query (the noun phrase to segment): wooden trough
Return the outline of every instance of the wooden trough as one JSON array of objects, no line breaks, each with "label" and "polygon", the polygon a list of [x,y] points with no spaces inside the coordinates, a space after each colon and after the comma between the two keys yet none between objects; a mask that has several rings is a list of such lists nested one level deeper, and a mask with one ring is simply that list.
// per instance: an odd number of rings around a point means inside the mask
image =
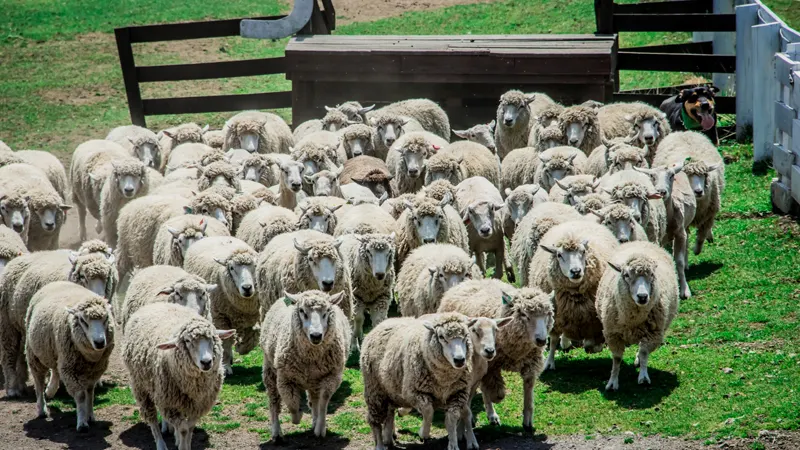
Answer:
[{"label": "wooden trough", "polygon": [[410,98],[428,98],[439,103],[448,112],[453,128],[465,128],[475,124],[489,122],[495,115],[499,97],[509,89],[544,92],[565,105],[591,100],[612,102],[615,82],[617,43],[616,36],[568,35],[414,36],[350,36],[314,35],[293,37],[286,48],[286,77],[292,81],[292,107],[294,124],[325,115],[324,107],[355,99],[366,105],[375,104],[379,106]]}]

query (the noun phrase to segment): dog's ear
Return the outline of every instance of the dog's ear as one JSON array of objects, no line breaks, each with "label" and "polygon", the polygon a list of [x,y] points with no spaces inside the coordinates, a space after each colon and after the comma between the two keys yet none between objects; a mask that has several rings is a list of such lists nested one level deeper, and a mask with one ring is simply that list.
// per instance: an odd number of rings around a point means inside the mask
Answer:
[{"label": "dog's ear", "polygon": [[684,89],[680,91],[675,100],[676,103],[682,103],[687,99],[689,94],[688,90]]},{"label": "dog's ear", "polygon": [[714,86],[710,86],[707,88],[713,98],[716,94],[720,92],[720,90],[718,87]]}]

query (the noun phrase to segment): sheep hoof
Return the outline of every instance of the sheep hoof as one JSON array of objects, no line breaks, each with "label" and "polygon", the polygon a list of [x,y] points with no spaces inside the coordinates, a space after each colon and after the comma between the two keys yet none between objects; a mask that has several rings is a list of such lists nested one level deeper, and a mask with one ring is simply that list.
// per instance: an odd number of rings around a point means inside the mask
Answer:
[{"label": "sheep hoof", "polygon": [[606,390],[609,391],[615,391],[619,389],[619,387],[618,380],[610,379],[606,386]]},{"label": "sheep hoof", "polygon": [[688,286],[685,287],[685,288],[681,290],[680,297],[683,300],[685,300],[691,297],[691,292]]},{"label": "sheep hoof", "polygon": [[6,397],[9,398],[16,398],[21,396],[21,392],[18,390],[13,388],[9,388],[6,392]]},{"label": "sheep hoof", "polygon": [[224,368],[226,377],[227,376],[233,375],[233,371],[231,366],[229,365],[225,365]]},{"label": "sheep hoof", "polygon": [[501,421],[498,415],[496,413],[488,417],[489,423],[491,425],[495,426],[499,426],[501,425]]},{"label": "sheep hoof", "polygon": [[554,372],[555,368],[555,364],[554,361],[552,361],[548,360],[545,365],[544,370],[544,371],[553,370]]},{"label": "sheep hoof", "polygon": [[638,384],[651,384],[651,381],[648,374],[644,373],[640,373],[638,379]]},{"label": "sheep hoof", "polygon": [[81,433],[85,433],[88,432],[89,428],[88,424],[84,424],[78,424],[76,428],[77,432]]},{"label": "sheep hoof", "polygon": [[526,433],[530,433],[532,434],[534,430],[534,427],[531,425],[523,425],[523,431]]}]

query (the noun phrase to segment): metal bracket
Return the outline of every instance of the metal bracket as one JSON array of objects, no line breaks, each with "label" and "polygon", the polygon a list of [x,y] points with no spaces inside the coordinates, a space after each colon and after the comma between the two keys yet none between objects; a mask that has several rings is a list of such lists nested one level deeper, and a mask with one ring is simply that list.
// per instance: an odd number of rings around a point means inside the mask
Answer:
[{"label": "metal bracket", "polygon": [[261,20],[245,19],[240,22],[240,35],[245,38],[266,39],[279,39],[293,35],[299,31],[307,24],[311,17],[315,0],[295,0],[294,6],[290,14],[283,18],[276,20]]}]

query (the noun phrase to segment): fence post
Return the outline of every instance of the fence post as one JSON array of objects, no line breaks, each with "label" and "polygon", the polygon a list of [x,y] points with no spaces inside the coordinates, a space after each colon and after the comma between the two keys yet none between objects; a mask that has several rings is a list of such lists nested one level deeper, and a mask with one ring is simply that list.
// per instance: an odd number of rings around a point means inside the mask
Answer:
[{"label": "fence post", "polygon": [[146,127],[143,104],[136,74],[136,70],[130,37],[130,28],[116,28],[115,34],[120,62],[129,108],[131,119],[131,124]]},{"label": "fence post", "polygon": [[613,17],[613,7],[614,5],[613,0],[594,0],[597,34],[614,34]]},{"label": "fence post", "polygon": [[780,52],[781,46],[779,31],[781,26],[778,22],[753,26],[753,52],[754,76],[752,80],[754,84],[753,97],[753,147],[755,163],[765,161],[772,157],[772,145],[775,140],[774,115],[774,103],[779,97],[779,84],[775,79],[774,59],[775,53]]},{"label": "fence post", "polygon": [[752,27],[758,24],[758,12],[759,6],[755,4],[736,6],[736,128],[736,139],[741,142],[752,136],[753,124],[753,90],[754,80],[753,57],[754,53]]}]

